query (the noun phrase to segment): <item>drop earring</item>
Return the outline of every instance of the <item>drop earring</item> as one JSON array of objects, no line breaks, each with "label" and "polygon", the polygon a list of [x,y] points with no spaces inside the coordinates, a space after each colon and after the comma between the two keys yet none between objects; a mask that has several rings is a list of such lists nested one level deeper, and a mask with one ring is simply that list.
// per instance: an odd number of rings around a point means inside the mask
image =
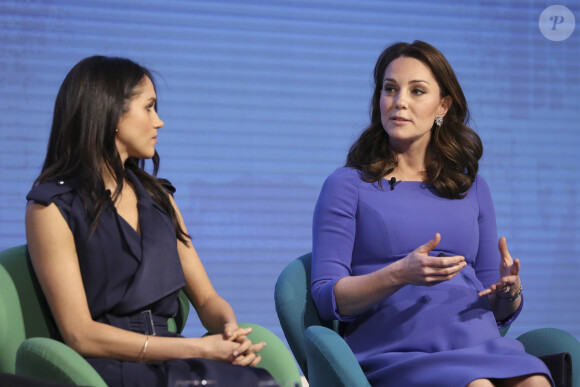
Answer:
[{"label": "drop earring", "polygon": [[443,122],[443,117],[441,116],[436,116],[435,120],[435,124],[439,127],[441,127],[441,126]]}]

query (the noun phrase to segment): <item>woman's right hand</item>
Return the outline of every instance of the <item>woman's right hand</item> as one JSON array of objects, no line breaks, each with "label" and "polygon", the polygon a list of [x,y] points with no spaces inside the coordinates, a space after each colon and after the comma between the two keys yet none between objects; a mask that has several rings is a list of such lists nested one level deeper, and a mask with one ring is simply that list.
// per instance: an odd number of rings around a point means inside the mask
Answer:
[{"label": "woman's right hand", "polygon": [[466,265],[464,256],[455,256],[435,257],[427,255],[441,242],[441,237],[438,232],[433,239],[416,249],[404,258],[399,261],[399,275],[402,282],[406,284],[425,286],[431,286],[449,280],[459,273]]}]

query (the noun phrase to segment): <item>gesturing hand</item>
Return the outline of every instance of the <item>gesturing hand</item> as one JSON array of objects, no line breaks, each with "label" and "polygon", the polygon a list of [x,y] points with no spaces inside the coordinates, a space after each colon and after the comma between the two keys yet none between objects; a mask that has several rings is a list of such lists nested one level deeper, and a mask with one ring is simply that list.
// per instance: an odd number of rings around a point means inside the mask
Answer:
[{"label": "gesturing hand", "polygon": [[459,273],[466,265],[465,258],[461,256],[435,257],[429,256],[428,253],[434,249],[441,241],[441,237],[438,232],[433,239],[416,249],[400,261],[402,279],[404,283],[416,285],[431,286],[449,280]]},{"label": "gesturing hand", "polygon": [[501,237],[499,241],[498,246],[501,256],[499,271],[500,271],[500,279],[488,288],[478,293],[479,297],[495,293],[501,293],[500,298],[508,299],[514,297],[521,287],[521,281],[519,275],[520,268],[521,268],[519,259],[512,259],[507,247],[506,237]]}]

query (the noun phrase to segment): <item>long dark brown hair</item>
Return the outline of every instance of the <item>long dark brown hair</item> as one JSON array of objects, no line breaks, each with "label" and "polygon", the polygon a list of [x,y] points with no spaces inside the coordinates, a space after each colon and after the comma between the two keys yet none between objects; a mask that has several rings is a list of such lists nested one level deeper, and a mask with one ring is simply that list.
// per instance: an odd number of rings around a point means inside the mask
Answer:
[{"label": "long dark brown hair", "polygon": [[477,133],[467,126],[469,119],[469,113],[465,97],[452,68],[442,53],[432,46],[422,41],[415,41],[411,44],[400,42],[392,45],[385,49],[378,58],[374,71],[374,91],[371,104],[371,122],[358,139],[350,148],[345,166],[361,170],[361,176],[364,181],[382,183],[382,178],[392,172],[397,165],[396,156],[391,148],[388,135],[382,125],[381,121],[380,100],[385,70],[392,61],[400,57],[410,57],[420,61],[430,68],[441,90],[441,97],[450,96],[452,103],[444,118],[443,124],[439,127],[434,124],[431,130],[431,136],[425,156],[426,174],[425,183],[431,185],[441,197],[457,199],[465,197],[474,180],[478,170],[478,162],[483,152],[483,146]]},{"label": "long dark brown hair", "polygon": [[[85,210],[91,219],[91,232],[95,231],[108,197],[103,180],[103,168],[107,168],[115,180],[117,185],[112,197],[115,201],[122,190],[126,173],[115,144],[116,129],[121,116],[129,110],[130,101],[142,90],[144,79],[149,78],[154,85],[154,78],[149,70],[128,59],[115,57],[93,56],[82,60],[71,69],[63,81],[56,98],[52,126],[46,156],[42,170],[34,184],[60,179],[76,181],[78,190],[84,201]],[[187,245],[189,237],[180,225],[177,215],[163,186],[167,181],[156,177],[160,160],[156,151],[153,157],[153,176],[144,170],[144,161],[129,157],[125,163],[125,167],[133,172],[153,199],[169,214],[176,230],[176,237]]]}]

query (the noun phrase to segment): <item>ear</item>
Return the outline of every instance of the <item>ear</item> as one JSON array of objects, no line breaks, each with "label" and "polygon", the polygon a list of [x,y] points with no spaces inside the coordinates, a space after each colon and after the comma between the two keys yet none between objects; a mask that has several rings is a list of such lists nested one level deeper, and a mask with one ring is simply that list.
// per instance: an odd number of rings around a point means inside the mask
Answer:
[{"label": "ear", "polygon": [[442,98],[441,102],[437,115],[443,117],[444,117],[451,106],[452,104],[452,99],[449,95]]}]

